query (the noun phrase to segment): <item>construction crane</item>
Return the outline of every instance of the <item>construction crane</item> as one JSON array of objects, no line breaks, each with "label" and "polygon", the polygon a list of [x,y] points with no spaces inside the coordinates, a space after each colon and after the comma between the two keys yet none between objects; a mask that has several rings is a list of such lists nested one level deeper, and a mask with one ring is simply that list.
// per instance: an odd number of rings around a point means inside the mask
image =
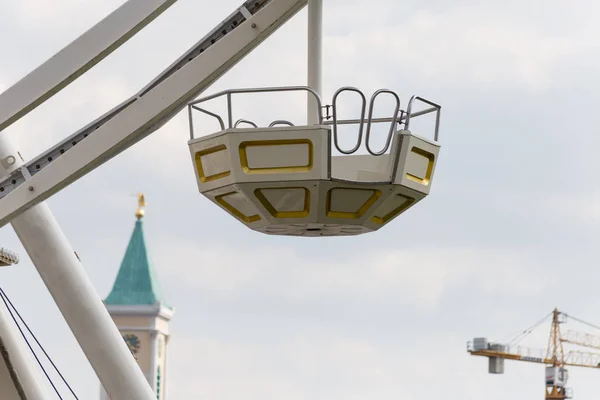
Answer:
[{"label": "construction crane", "polygon": [[[489,374],[504,374],[504,360],[511,360],[542,364],[546,364],[545,386],[545,400],[559,400],[572,398],[572,389],[567,387],[568,375],[567,366],[591,368],[600,368],[600,353],[594,353],[576,350],[565,350],[565,345],[569,345],[600,350],[600,337],[593,334],[570,330],[563,333],[560,327],[570,319],[585,325],[589,328],[600,330],[600,326],[596,326],[555,309],[540,321],[520,334],[509,342],[501,343],[490,342],[484,337],[475,338],[472,342],[468,342],[467,349],[471,355],[487,357],[489,361]],[[517,346],[518,343],[551,317],[551,327],[547,350]]]}]

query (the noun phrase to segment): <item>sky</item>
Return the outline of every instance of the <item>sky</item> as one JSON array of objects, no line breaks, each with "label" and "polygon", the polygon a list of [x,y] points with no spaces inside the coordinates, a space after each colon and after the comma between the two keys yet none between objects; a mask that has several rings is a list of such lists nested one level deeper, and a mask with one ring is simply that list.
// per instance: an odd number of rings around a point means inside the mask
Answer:
[{"label": "sky", "polygon": [[[544,366],[507,361],[505,375],[488,375],[487,360],[469,356],[465,344],[476,336],[507,341],[557,307],[575,317],[600,324],[597,262],[600,184],[597,180],[600,114],[595,109],[600,91],[599,4],[586,0],[568,6],[558,1],[390,1],[325,0],[323,96],[328,101],[339,86],[356,86],[369,95],[379,88],[394,89],[405,102],[415,93],[442,104],[441,149],[430,196],[380,231],[355,237],[310,239],[267,236],[249,230],[198,193],[187,145],[187,115],[181,113],[158,131],[52,197],[48,202],[101,298],[109,293],[135,222],[136,193],[144,192],[148,204],[144,224],[147,243],[168,302],[177,308],[172,321],[167,383],[169,399],[360,399],[375,398],[488,400],[543,398]],[[2,133],[19,143],[24,158],[31,159],[136,92],[241,4],[241,0],[201,1],[181,0],[90,72]],[[0,91],[9,87],[117,7],[124,0],[11,0],[0,2]],[[0,229],[0,244],[21,254],[21,263],[0,271],[0,283],[82,400],[99,397],[98,381],[10,226]],[[306,10],[302,11],[209,89],[206,94],[228,88],[306,84]],[[257,119],[303,118],[303,97],[285,97],[239,101],[234,112]],[[570,384],[577,399],[594,397],[598,370],[570,368]],[[547,346],[549,326],[544,324],[522,343],[538,349]],[[425,123],[419,135],[432,136]],[[206,135],[217,129],[206,123]]]}]

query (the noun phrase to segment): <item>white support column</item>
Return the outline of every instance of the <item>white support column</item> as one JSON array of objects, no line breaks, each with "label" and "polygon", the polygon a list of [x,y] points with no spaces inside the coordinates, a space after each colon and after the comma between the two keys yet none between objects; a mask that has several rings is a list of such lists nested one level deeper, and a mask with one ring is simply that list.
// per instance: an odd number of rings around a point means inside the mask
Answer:
[{"label": "white support column", "polygon": [[[4,360],[2,355],[0,355],[0,363],[6,363],[10,376],[0,376],[0,398],[5,399],[20,398],[19,394],[15,393],[13,394],[18,397],[12,397],[13,393],[9,387],[9,382],[12,380],[17,391],[22,390],[26,399],[37,400],[44,400],[50,398],[42,383],[45,379],[37,368],[31,355],[7,310],[4,303],[0,299],[0,348],[4,347],[3,351],[9,361]],[[7,388],[3,385],[7,383]],[[13,382],[16,378],[17,382]]]},{"label": "white support column", "polygon": [[[308,0],[308,77],[308,81],[307,85],[315,90],[320,96],[322,93],[322,61],[323,49],[322,45],[323,37],[322,29],[323,13],[323,0]],[[308,100],[307,121],[308,125],[318,124],[318,112],[317,105],[312,95],[308,94]]]},{"label": "white support column", "polygon": [[[154,395],[147,381],[130,352],[78,259],[47,205],[40,203],[17,217],[11,223],[37,270],[103,386],[112,400],[154,400]],[[4,176],[8,172],[20,166],[24,162],[4,133],[0,133],[0,175]]]}]

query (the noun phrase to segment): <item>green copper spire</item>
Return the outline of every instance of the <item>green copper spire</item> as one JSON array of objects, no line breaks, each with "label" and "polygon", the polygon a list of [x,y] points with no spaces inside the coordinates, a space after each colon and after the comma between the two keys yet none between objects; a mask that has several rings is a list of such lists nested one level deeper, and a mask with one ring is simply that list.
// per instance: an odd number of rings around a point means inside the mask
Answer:
[{"label": "green copper spire", "polygon": [[152,305],[159,302],[166,306],[159,289],[158,281],[153,267],[150,261],[145,242],[142,223],[144,200],[143,195],[139,195],[139,200],[140,206],[136,213],[137,220],[118,274],[111,292],[104,302],[108,305]]}]

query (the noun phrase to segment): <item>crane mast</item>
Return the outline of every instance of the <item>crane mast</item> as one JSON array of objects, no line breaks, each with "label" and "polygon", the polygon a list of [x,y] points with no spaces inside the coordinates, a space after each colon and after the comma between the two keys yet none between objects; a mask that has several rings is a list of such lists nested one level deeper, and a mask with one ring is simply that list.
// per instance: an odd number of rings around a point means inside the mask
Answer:
[{"label": "crane mast", "polygon": [[562,314],[555,308],[552,313],[552,326],[549,339],[548,348],[548,356],[552,361],[551,366],[546,368],[546,400],[562,400],[570,397],[566,385],[568,377],[568,372],[564,367],[565,360],[563,343],[561,337],[560,324],[564,321],[560,318]]},{"label": "crane mast", "polygon": [[[521,361],[546,365],[545,374],[545,400],[561,400],[572,398],[572,390],[567,385],[569,373],[566,367],[579,367],[600,369],[600,353],[594,353],[576,350],[565,351],[565,344],[581,347],[596,349],[600,349],[600,337],[590,333],[580,332],[570,330],[563,334],[560,327],[570,319],[600,331],[600,327],[591,324],[562,312],[556,308],[542,320],[507,343],[489,342],[486,338],[480,337],[467,344],[467,351],[474,356],[481,356],[489,359],[489,374],[504,374],[504,360]],[[535,349],[516,345],[520,341],[549,318],[551,322],[547,350]]]}]

